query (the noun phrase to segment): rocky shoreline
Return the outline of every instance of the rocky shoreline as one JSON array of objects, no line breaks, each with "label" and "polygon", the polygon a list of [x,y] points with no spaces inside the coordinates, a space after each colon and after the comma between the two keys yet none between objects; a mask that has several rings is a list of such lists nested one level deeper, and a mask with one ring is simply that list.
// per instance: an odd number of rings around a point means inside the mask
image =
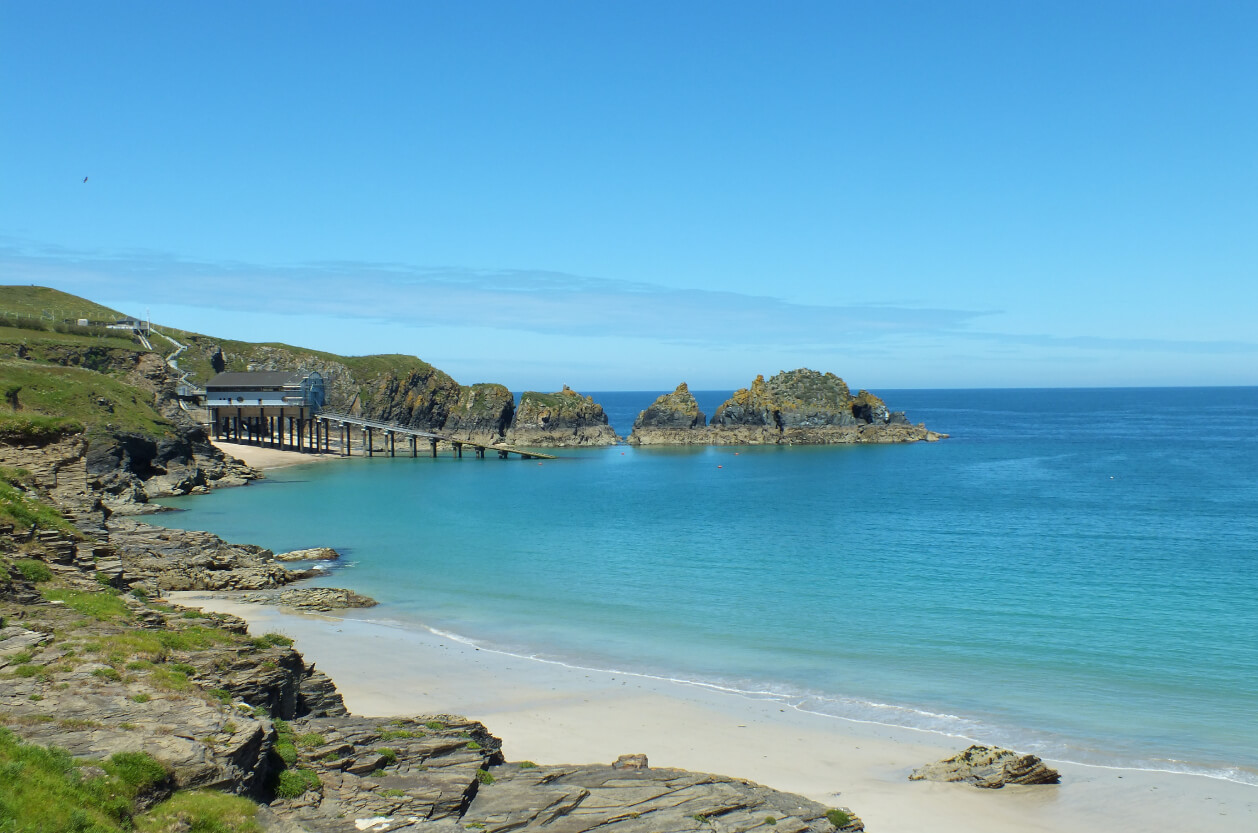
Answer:
[{"label": "rocky shoreline", "polygon": [[276,833],[427,830],[437,831],[547,829],[582,831],[611,826],[625,833],[767,829],[820,833],[865,829],[853,812],[725,776],[649,767],[644,756],[632,755],[612,764],[548,766],[504,761],[500,742],[484,725],[452,714],[370,718],[349,715],[336,686],[277,634],[251,635],[242,619],[164,603],[162,594],[175,590],[246,591],[242,599],[320,610],[372,604],[371,600],[343,589],[287,587],[313,573],[284,566],[286,557],[328,558],[326,550],[278,555],[259,546],[231,544],[209,533],[156,528],[113,512],[89,470],[85,445],[70,440],[8,454],[9,458],[41,457],[41,496],[53,500],[71,524],[59,530],[0,529],[0,673],[7,681],[0,693],[0,724],[27,743],[60,746],[76,757],[99,760],[120,752],[143,751],[159,762],[167,776],[137,799],[139,810],[181,789],[214,789],[248,797],[260,803],[255,822]]}]

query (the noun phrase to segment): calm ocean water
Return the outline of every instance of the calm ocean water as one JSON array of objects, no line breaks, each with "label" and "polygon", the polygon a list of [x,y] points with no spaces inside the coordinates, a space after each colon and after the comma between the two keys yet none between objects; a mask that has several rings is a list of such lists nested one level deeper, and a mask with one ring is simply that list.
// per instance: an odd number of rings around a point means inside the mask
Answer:
[{"label": "calm ocean water", "polygon": [[[425,627],[523,655],[699,682],[774,696],[800,708],[832,715],[933,729],[1066,760],[1200,773],[1258,783],[1258,388],[1190,389],[887,391],[887,403],[953,438],[933,445],[795,448],[609,449],[566,451],[557,461],[379,458],[280,470],[262,484],[169,502],[184,510],[154,520],[282,550],[330,544],[346,554],[325,583],[351,587],[383,602],[362,616]],[[595,393],[621,434],[657,393]],[[696,394],[708,415],[728,392]]]}]

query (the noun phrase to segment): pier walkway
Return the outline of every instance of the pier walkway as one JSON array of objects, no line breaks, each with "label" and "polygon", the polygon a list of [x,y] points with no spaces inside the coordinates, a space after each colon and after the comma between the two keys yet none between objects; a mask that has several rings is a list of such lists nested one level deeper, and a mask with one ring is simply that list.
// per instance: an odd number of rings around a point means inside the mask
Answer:
[{"label": "pier walkway", "polygon": [[352,455],[352,434],[355,427],[364,434],[364,446],[368,457],[375,454],[375,433],[380,432],[385,448],[378,453],[396,456],[396,440],[399,435],[408,440],[412,457],[418,456],[418,446],[421,439],[428,441],[433,459],[438,456],[438,443],[448,443],[455,457],[462,458],[464,446],[473,448],[476,457],[485,458],[487,450],[496,451],[499,458],[506,459],[511,454],[517,454],[522,459],[556,459],[554,455],[502,445],[489,445],[406,427],[396,424],[333,412],[321,411],[313,418],[314,422],[321,423],[322,430],[315,437],[316,447],[322,446],[324,452],[331,452],[329,443],[334,423],[340,435],[342,454]]}]

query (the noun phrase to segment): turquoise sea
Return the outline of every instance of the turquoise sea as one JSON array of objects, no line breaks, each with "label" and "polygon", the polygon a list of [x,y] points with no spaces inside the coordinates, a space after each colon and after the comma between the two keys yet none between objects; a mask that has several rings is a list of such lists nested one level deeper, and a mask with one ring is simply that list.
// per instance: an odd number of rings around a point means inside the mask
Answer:
[{"label": "turquoise sea", "polygon": [[[1258,785],[1258,388],[882,391],[889,405],[952,439],[904,446],[579,450],[554,461],[375,458],[281,469],[259,484],[168,502],[182,510],[153,520],[283,550],[329,544],[346,555],[323,583],[354,588],[383,602],[360,616],[433,630],[522,655],[711,684],[842,717],[927,728],[1078,762],[1198,773]],[[595,393],[621,434],[659,392]],[[697,395],[709,415],[728,391]]]}]

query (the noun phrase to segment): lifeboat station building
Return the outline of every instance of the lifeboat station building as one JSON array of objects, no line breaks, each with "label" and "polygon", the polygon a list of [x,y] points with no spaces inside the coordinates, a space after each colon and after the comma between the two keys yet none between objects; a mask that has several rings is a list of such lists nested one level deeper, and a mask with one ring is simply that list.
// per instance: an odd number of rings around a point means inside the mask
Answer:
[{"label": "lifeboat station building", "polygon": [[320,427],[316,418],[325,401],[325,390],[322,376],[317,372],[279,372],[221,372],[206,383],[203,398],[204,406],[209,412],[215,438],[228,441],[270,445],[283,449],[302,450],[317,450],[320,446]]}]

